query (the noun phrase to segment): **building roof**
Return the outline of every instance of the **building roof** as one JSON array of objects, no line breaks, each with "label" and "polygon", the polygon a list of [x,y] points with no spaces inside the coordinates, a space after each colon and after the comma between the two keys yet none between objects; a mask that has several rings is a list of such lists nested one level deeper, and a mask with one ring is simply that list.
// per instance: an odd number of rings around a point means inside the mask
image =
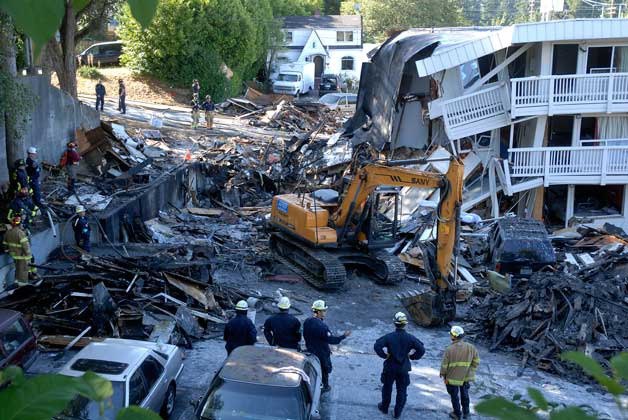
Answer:
[{"label": "building roof", "polygon": [[287,387],[295,387],[299,385],[304,374],[303,369],[307,355],[290,349],[258,346],[241,346],[234,350],[227,360],[220,372],[220,377],[225,380],[264,385]]},{"label": "building roof", "polygon": [[283,29],[299,29],[303,28],[312,29],[343,28],[362,28],[361,17],[357,15],[325,15],[323,16],[289,16],[283,17]]},{"label": "building roof", "polygon": [[[512,26],[481,28],[476,27],[462,28],[416,29],[425,33],[436,33],[441,36],[440,43],[432,55],[416,62],[418,76],[423,77],[450,68],[454,67],[514,45],[546,41],[550,42],[584,40],[620,39],[628,37],[628,19],[572,19],[564,20],[518,24]],[[459,35],[464,33],[468,37],[466,41],[461,41]]]}]

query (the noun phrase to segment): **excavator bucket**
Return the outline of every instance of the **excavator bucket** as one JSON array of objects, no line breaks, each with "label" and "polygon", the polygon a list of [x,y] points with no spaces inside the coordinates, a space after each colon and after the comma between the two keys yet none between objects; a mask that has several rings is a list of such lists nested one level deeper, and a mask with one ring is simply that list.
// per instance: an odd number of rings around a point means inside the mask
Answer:
[{"label": "excavator bucket", "polygon": [[446,291],[440,294],[432,290],[424,292],[420,292],[416,290],[412,290],[398,294],[397,297],[402,303],[416,323],[421,326],[426,327],[437,326],[445,324],[453,320],[456,312],[455,301],[448,295],[452,291]]}]

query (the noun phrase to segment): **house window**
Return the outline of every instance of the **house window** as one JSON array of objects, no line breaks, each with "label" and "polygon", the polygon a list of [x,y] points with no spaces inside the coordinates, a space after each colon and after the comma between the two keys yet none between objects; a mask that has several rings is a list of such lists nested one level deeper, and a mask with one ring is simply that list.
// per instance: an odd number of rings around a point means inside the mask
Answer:
[{"label": "house window", "polygon": [[316,48],[316,43],[315,40],[312,44],[312,48]]},{"label": "house window", "polygon": [[288,43],[292,43],[293,39],[293,33],[291,32],[285,32],[285,42]]},{"label": "house window", "polygon": [[341,70],[354,70],[354,58],[349,56],[346,56],[341,59]]},{"label": "house window", "polygon": [[337,41],[340,42],[352,42],[353,40],[353,32],[351,31],[337,31]]}]

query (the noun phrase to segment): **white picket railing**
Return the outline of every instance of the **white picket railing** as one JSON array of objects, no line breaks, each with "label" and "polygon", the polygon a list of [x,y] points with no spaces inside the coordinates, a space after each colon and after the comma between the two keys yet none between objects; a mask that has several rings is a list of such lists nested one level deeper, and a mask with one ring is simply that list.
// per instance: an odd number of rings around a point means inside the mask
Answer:
[{"label": "white picket railing", "polygon": [[542,115],[556,115],[573,113],[610,112],[628,112],[628,73],[596,73],[590,74],[541,76],[511,79],[511,114],[513,118],[525,116]]},{"label": "white picket railing", "polygon": [[577,147],[557,147],[519,148],[509,149],[510,176],[514,178],[543,177],[546,186],[558,180],[559,177],[581,177],[592,176],[591,183],[599,183],[604,184],[607,177],[618,176],[628,177],[628,146],[581,146]]},{"label": "white picket railing", "polygon": [[[450,138],[459,138],[459,136],[465,136],[475,134],[509,124],[510,118],[508,114],[510,103],[508,96],[507,84],[499,83],[480,91],[448,100],[443,102],[443,117],[448,134]],[[479,126],[486,129],[476,130]]]}]

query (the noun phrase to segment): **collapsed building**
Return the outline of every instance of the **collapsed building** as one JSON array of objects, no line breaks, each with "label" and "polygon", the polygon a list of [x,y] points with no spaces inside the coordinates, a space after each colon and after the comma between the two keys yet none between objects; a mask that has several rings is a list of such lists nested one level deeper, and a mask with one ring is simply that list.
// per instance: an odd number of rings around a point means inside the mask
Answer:
[{"label": "collapsed building", "polygon": [[[556,227],[565,227],[575,220],[592,220],[597,226],[607,221],[625,229],[628,225],[628,19],[579,19],[521,24],[505,27],[414,29],[393,36],[371,55],[371,62],[363,65],[357,109],[346,130],[355,144],[367,142],[394,157],[401,148],[416,149],[435,160],[454,154],[463,157],[465,164],[464,210],[468,211],[482,203],[490,203],[490,216],[497,217],[512,209],[519,215],[541,219]],[[439,162],[431,165],[434,170],[446,171],[446,163]]]}]

